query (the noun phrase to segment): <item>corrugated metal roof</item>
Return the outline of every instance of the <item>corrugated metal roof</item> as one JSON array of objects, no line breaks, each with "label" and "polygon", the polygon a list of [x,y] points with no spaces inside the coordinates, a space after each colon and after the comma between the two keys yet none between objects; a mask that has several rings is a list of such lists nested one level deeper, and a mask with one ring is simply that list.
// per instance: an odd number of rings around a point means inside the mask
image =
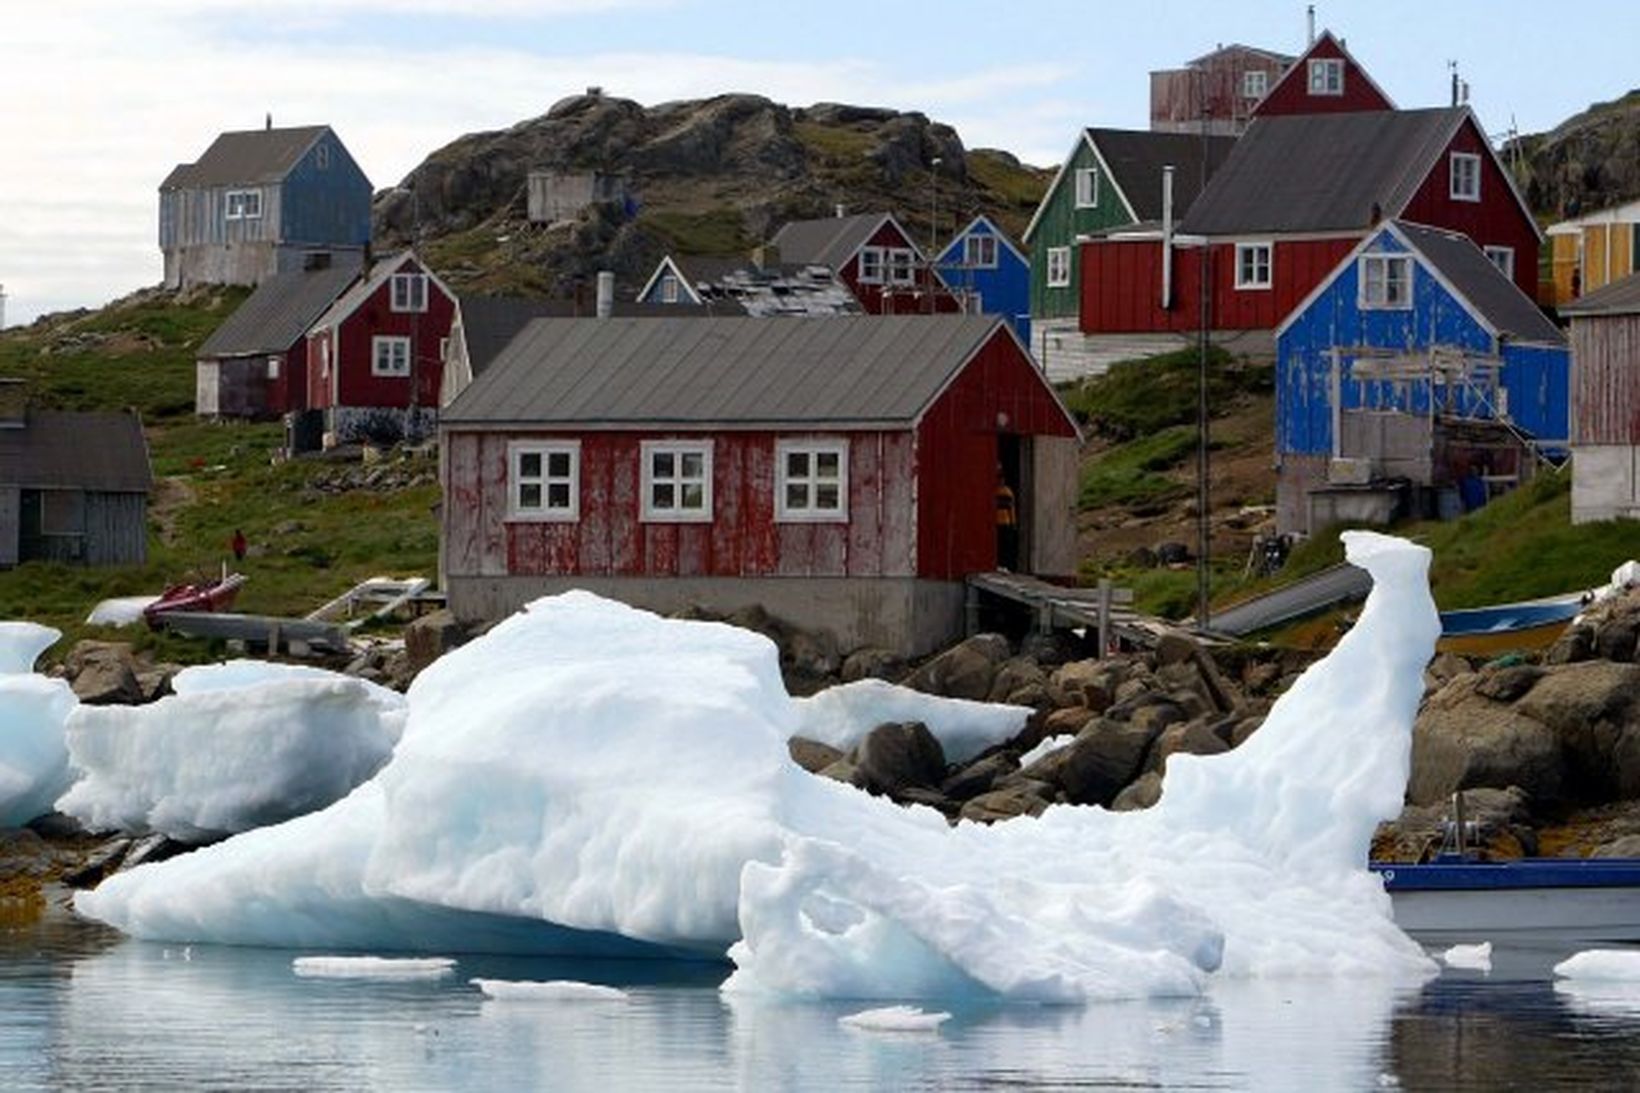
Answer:
[{"label": "corrugated metal roof", "polygon": [[1560,345],[1566,341],[1562,332],[1485,254],[1468,236],[1453,231],[1400,221],[1395,225],[1436,270],[1473,305],[1497,332],[1519,341]]},{"label": "corrugated metal roof", "polygon": [[24,428],[0,428],[0,484],[27,489],[76,488],[100,492],[146,492],[152,483],[148,452],[138,417],[134,413],[28,410]]},{"label": "corrugated metal roof", "polygon": [[[553,300],[485,295],[467,295],[460,298],[462,334],[466,344],[467,356],[473,375],[482,373],[522,329],[534,320],[543,318],[570,319],[595,317],[593,308],[579,301],[560,299]],[[616,300],[613,304],[613,316],[618,317],[700,317],[708,314],[707,309],[691,304],[666,305]]]},{"label": "corrugated metal roof", "polygon": [[1174,206],[1176,219],[1189,209],[1200,192],[1204,149],[1209,178],[1224,164],[1236,142],[1235,137],[1201,135],[1114,129],[1090,128],[1086,132],[1130,204],[1139,221],[1159,220],[1162,214],[1162,170],[1167,165],[1174,165]]},{"label": "corrugated metal roof", "polygon": [[360,272],[355,262],[319,270],[284,271],[263,282],[203,344],[197,355],[202,358],[284,352],[301,339],[312,324],[346,289]]},{"label": "corrugated metal roof", "polygon": [[1640,313],[1640,274],[1633,274],[1597,289],[1559,308],[1560,314],[1564,316],[1586,316],[1627,314]]},{"label": "corrugated metal roof", "polygon": [[293,168],[317,138],[328,130],[327,125],[228,132],[219,135],[195,164],[178,164],[161,184],[161,190],[186,187],[217,186],[278,181]]},{"label": "corrugated metal roof", "polygon": [[781,262],[802,265],[818,264],[837,269],[860,247],[865,244],[888,214],[878,212],[812,220],[794,221],[783,225],[771,241],[778,249]]},{"label": "corrugated metal roof", "polygon": [[851,424],[864,427],[912,422],[1002,321],[993,316],[853,316],[811,320],[768,321],[754,318],[538,320],[529,324],[488,368],[440,415],[444,424],[617,425],[756,425]]},{"label": "corrugated metal roof", "polygon": [[1193,234],[1220,236],[1263,232],[1352,231],[1369,227],[1378,218],[1394,218],[1406,206],[1468,114],[1466,107],[1398,111],[1376,111],[1255,118],[1186,215],[1180,230]]}]

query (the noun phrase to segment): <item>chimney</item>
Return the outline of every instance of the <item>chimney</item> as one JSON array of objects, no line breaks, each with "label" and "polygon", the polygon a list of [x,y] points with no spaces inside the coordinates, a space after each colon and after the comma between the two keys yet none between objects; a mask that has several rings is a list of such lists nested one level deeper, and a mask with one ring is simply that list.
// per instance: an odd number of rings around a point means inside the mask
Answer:
[{"label": "chimney", "polygon": [[1315,5],[1310,3],[1307,7],[1307,31],[1306,48],[1315,44],[1316,36]]},{"label": "chimney", "polygon": [[603,320],[612,317],[615,287],[615,274],[610,271],[601,271],[597,274],[595,315]]},{"label": "chimney", "polygon": [[847,209],[845,204],[841,203],[837,203],[834,208],[836,218],[844,218],[847,214]]},{"label": "chimney", "polygon": [[1172,164],[1163,167],[1162,184],[1162,269],[1161,308],[1166,311],[1172,307],[1172,281],[1174,258],[1173,252],[1174,218],[1174,179],[1175,169]]},{"label": "chimney", "polygon": [[271,112],[268,112],[265,117],[265,129],[271,131],[272,127],[273,129]]}]

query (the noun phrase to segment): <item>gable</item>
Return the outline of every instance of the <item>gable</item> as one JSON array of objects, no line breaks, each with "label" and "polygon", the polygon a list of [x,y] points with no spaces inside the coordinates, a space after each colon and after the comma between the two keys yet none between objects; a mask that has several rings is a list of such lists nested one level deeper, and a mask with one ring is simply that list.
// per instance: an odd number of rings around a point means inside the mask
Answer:
[{"label": "gable", "polygon": [[1014,244],[1007,234],[999,229],[989,218],[981,214],[972,221],[948,243],[936,258],[936,264],[945,266],[961,264],[965,257],[965,241],[972,236],[989,236],[997,239],[998,263],[1000,267],[1008,262],[1007,256],[1011,256],[1012,262],[1028,267],[1028,259]]},{"label": "gable", "polygon": [[[1253,110],[1253,117],[1394,110],[1394,104],[1366,71],[1331,32],[1322,33],[1297,61],[1291,65]],[[1311,60],[1333,67],[1340,77],[1335,88],[1330,81],[1319,87],[1312,87]]]}]

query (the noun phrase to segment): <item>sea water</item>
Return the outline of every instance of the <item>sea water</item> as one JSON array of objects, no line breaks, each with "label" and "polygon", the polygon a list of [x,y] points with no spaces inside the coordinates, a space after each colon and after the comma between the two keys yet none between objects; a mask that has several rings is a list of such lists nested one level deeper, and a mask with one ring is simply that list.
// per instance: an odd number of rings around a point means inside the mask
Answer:
[{"label": "sea water", "polygon": [[[927,1033],[872,1032],[846,1027],[839,1020],[880,1002],[780,1002],[719,992],[729,966],[710,962],[558,961],[459,956],[452,974],[433,978],[313,978],[295,974],[294,951],[142,942],[83,924],[59,923],[0,931],[0,1089],[518,1090],[1177,1089],[1259,1091],[1569,1089],[1630,1089],[1640,1074],[1640,988],[1595,990],[1552,981],[1550,955],[1495,953],[1491,973],[1451,969],[1418,987],[1333,979],[1219,980],[1200,998],[1052,1006],[1017,1004],[941,1004],[952,1016]],[[573,981],[619,987],[626,995],[512,1002],[488,1000],[472,979]]]}]

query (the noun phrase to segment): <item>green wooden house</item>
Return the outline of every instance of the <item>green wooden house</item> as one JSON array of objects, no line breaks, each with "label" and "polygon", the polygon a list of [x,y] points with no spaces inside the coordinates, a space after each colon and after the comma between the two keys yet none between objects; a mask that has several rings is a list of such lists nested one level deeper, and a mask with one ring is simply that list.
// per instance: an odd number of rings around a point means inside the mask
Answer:
[{"label": "green wooden house", "polygon": [[1026,229],[1023,241],[1030,249],[1032,350],[1053,378],[1101,372],[1103,365],[1078,328],[1079,298],[1078,238],[1144,225],[1161,223],[1163,167],[1174,166],[1174,218],[1181,219],[1206,178],[1221,164],[1235,140],[1229,137],[1096,128],[1083,129]]}]

